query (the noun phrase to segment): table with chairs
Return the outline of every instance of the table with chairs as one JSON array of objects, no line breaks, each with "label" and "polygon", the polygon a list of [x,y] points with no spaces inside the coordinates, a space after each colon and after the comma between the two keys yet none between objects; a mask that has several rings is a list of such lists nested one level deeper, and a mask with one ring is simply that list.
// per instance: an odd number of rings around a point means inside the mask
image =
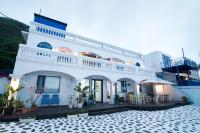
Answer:
[{"label": "table with chairs", "polygon": [[128,100],[129,104],[137,104],[135,105],[142,104],[146,104],[155,103],[153,104],[164,103],[171,102],[171,97],[168,95],[167,94],[163,95],[155,95],[154,97],[148,96],[150,95],[144,94],[136,95],[132,93],[129,93],[128,96]]}]

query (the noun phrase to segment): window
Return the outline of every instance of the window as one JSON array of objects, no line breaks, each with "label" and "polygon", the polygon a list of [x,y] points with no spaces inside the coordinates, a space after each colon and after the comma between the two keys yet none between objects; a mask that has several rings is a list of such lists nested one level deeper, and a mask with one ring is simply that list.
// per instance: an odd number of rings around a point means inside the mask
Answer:
[{"label": "window", "polygon": [[127,82],[125,81],[121,81],[121,92],[127,92]]},{"label": "window", "polygon": [[162,55],[163,65],[163,67],[170,67],[171,64],[170,57],[166,56],[167,55]]},{"label": "window", "polygon": [[52,47],[49,43],[45,42],[40,42],[37,46],[37,47],[49,49],[52,49]]},{"label": "window", "polygon": [[50,76],[38,75],[37,84],[37,88],[36,93],[44,93],[42,92],[49,93],[59,93],[60,87],[60,81],[61,77],[54,76]]}]

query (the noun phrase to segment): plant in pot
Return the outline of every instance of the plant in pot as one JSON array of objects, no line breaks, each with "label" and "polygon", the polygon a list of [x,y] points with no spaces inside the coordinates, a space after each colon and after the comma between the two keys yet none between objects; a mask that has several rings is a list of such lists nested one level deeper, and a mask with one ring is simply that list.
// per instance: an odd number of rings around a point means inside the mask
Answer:
[{"label": "plant in pot", "polygon": [[0,96],[0,116],[2,114],[5,106],[5,99],[3,95],[1,93]]},{"label": "plant in pot", "polygon": [[118,94],[116,94],[114,99],[114,103],[117,104],[119,104],[120,100],[120,98]]},{"label": "plant in pot", "polygon": [[42,94],[44,90],[40,91],[35,87],[30,87],[30,98],[25,102],[31,102],[31,111],[34,112],[37,110],[37,104],[36,103],[39,98]]},{"label": "plant in pot", "polygon": [[68,100],[69,104],[68,106],[71,110],[73,107],[73,95],[72,95],[68,97]]},{"label": "plant in pot", "polygon": [[17,88],[16,89],[14,88],[10,85],[6,84],[6,90],[3,95],[3,96],[5,100],[5,104],[4,113],[7,114],[12,114],[14,110],[14,105],[16,94],[17,92],[24,88],[25,87],[20,86]]},{"label": "plant in pot", "polygon": [[184,96],[183,95],[182,99],[185,104],[188,104],[189,102],[189,101],[188,97]]},{"label": "plant in pot", "polygon": [[81,83],[78,83],[78,85],[76,85],[74,89],[78,94],[77,100],[78,104],[78,108],[82,108],[84,100],[84,96],[86,95],[86,92],[89,87],[90,86],[86,86],[82,88],[81,87]]},{"label": "plant in pot", "polygon": [[16,109],[16,111],[22,113],[26,113],[26,109],[24,108],[25,106],[24,101],[19,98],[20,99],[18,99],[14,101],[14,105]]}]

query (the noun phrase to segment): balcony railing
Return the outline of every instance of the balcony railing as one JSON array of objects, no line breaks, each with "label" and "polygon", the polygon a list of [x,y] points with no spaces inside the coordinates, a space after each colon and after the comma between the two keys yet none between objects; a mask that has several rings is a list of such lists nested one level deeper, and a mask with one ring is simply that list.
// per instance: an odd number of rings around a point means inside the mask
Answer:
[{"label": "balcony railing", "polygon": [[161,67],[164,68],[168,68],[172,67],[185,65],[195,68],[197,68],[197,66],[196,62],[193,61],[185,57],[181,57],[183,58],[180,58],[168,61],[169,62],[161,62]]},{"label": "balcony railing", "polygon": [[200,86],[200,81],[192,80],[182,80],[177,82],[179,86]]},{"label": "balcony railing", "polygon": [[127,73],[143,75],[148,76],[155,76],[155,72],[153,70],[149,69],[145,69],[140,67],[134,66],[129,66],[124,64],[118,63],[113,62],[101,59],[92,58],[83,56],[77,56],[70,54],[63,53],[46,49],[41,48],[37,48],[28,46],[21,44],[20,44],[18,53],[17,58],[20,59],[43,62],[51,64],[70,65],[78,66],[79,67],[83,67],[91,69],[106,70],[114,72],[123,72]]},{"label": "balcony railing", "polygon": [[136,58],[141,58],[142,55],[138,53],[125,49],[120,48],[109,44],[94,40],[78,35],[67,32],[51,27],[34,22],[33,23],[32,21],[30,30],[44,34],[49,36],[53,36],[64,40],[70,41],[74,41],[85,44],[85,45],[89,45],[89,46],[97,48],[102,48],[100,49],[105,50],[119,54],[124,54],[124,55]]}]

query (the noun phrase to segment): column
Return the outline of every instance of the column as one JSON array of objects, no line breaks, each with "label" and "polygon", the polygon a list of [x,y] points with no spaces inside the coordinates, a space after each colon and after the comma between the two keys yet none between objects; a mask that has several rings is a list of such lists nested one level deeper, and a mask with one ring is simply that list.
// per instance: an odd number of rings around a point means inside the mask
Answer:
[{"label": "column", "polygon": [[115,86],[113,81],[112,81],[110,81],[110,104],[114,104],[113,90],[116,88],[114,88]]}]

